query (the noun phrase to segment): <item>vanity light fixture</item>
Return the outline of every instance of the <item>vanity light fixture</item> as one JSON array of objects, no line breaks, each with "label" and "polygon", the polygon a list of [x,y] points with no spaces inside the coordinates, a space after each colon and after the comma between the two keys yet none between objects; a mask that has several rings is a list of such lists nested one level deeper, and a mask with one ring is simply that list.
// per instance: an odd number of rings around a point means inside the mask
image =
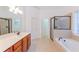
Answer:
[{"label": "vanity light fixture", "polygon": [[15,6],[7,6],[9,7],[9,11],[12,12],[15,10]]},{"label": "vanity light fixture", "polygon": [[15,9],[15,13],[23,14],[22,13],[22,12],[18,7],[16,8]]},{"label": "vanity light fixture", "polygon": [[20,7],[13,6],[9,6],[9,11],[14,13],[15,14],[23,14],[23,12],[18,8]]}]

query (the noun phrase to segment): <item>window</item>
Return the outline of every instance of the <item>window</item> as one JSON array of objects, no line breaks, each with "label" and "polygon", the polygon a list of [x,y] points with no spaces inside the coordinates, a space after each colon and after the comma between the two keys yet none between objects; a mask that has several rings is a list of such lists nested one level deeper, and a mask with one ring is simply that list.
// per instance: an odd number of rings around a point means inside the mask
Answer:
[{"label": "window", "polygon": [[72,29],[74,34],[79,35],[79,11],[77,11],[73,14],[73,18],[72,27],[73,25]]}]

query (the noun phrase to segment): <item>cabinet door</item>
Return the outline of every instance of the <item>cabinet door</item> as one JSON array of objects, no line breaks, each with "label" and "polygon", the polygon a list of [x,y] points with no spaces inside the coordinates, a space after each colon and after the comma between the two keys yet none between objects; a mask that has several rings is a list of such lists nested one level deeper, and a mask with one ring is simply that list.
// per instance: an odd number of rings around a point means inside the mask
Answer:
[{"label": "cabinet door", "polygon": [[24,38],[23,39],[23,52],[26,52],[27,50],[27,45],[28,41],[27,43],[27,37],[26,37]]},{"label": "cabinet door", "polygon": [[28,36],[27,34],[28,46],[28,50],[31,44],[31,34],[29,34]]},{"label": "cabinet door", "polygon": [[22,40],[18,41],[15,45],[14,43],[14,50],[21,45],[22,47]]},{"label": "cabinet door", "polygon": [[17,47],[17,49],[13,52],[22,52],[22,46],[21,46]]},{"label": "cabinet door", "polygon": [[11,47],[6,50],[3,52],[13,52],[13,47]]}]

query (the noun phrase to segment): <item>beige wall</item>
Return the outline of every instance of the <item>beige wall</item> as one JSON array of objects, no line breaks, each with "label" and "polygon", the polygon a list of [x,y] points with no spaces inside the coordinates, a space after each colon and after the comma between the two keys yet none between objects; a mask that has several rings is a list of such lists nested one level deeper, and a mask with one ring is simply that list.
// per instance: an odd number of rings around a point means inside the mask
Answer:
[{"label": "beige wall", "polygon": [[[79,36],[74,34],[72,31],[72,40],[73,39],[79,41]],[[73,16],[73,15],[75,11],[72,13],[72,20],[71,26],[72,24],[72,30],[73,30],[74,21],[73,20],[74,19]]]},{"label": "beige wall", "polygon": [[[44,7],[43,9],[43,6],[41,10],[40,11],[40,19],[43,21],[41,22],[45,22],[48,18],[48,22],[46,24],[47,26],[45,28],[44,23],[41,24],[41,33],[42,37],[45,36],[43,37],[48,37],[49,39],[50,35],[49,37],[50,33],[50,22],[49,24],[50,17],[57,16],[61,16],[66,15],[71,13],[69,12],[71,12],[76,8],[74,7],[66,7],[68,6],[64,7],[56,7],[58,6],[52,7],[53,6],[49,7]],[[56,38],[56,36],[59,37],[63,35],[65,37],[70,37],[71,33],[71,30],[64,31],[63,29],[63,31],[57,30],[59,31],[54,30],[53,33]],[[61,34],[61,32],[62,32],[62,33]]]},{"label": "beige wall", "polygon": [[73,22],[74,24],[73,19],[73,15],[75,11],[70,13],[67,15],[71,16],[71,38],[75,40],[79,41],[79,36],[78,35],[74,35],[72,31],[73,29],[73,24],[74,26]]},{"label": "beige wall", "polygon": [[39,8],[30,6],[25,6],[19,7],[23,12],[23,14],[22,15],[18,14],[15,14],[9,11],[9,9],[6,5],[5,7],[0,7],[0,17],[9,18],[13,19],[12,20],[12,22],[16,20],[14,19],[19,19],[21,23],[20,24],[20,29],[13,28],[16,26],[14,26],[12,27],[13,33],[15,31],[26,32],[30,32],[32,35],[32,39],[40,38],[41,36],[41,20],[39,18],[39,12],[40,14]]}]

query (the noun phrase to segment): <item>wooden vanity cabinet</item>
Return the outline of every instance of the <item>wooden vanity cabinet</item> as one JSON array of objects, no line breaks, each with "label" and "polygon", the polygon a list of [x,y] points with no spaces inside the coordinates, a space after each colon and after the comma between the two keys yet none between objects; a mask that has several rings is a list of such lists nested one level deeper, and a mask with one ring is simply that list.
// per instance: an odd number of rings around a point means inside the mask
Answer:
[{"label": "wooden vanity cabinet", "polygon": [[24,39],[23,37],[23,52],[29,51],[28,50],[31,44],[31,34],[27,35]]},{"label": "wooden vanity cabinet", "polygon": [[11,47],[6,50],[3,52],[13,52],[13,47]]},{"label": "wooden vanity cabinet", "polygon": [[27,50],[28,45],[27,42],[28,44],[27,37],[26,37],[24,38],[23,39],[23,52],[26,52]]},{"label": "wooden vanity cabinet", "polygon": [[13,51],[15,52],[22,52],[22,46],[20,46]]},{"label": "wooden vanity cabinet", "polygon": [[28,50],[31,44],[31,34],[30,34],[28,35],[27,36],[27,42],[28,40],[27,44],[28,46],[27,48]]},{"label": "wooden vanity cabinet", "polygon": [[17,42],[12,46],[3,52],[24,52],[28,51],[29,48],[31,44],[31,34],[28,34],[28,35],[24,37],[24,38]]},{"label": "wooden vanity cabinet", "polygon": [[15,45],[14,43],[13,48],[14,52],[21,52],[22,50],[22,40],[18,41]]}]

